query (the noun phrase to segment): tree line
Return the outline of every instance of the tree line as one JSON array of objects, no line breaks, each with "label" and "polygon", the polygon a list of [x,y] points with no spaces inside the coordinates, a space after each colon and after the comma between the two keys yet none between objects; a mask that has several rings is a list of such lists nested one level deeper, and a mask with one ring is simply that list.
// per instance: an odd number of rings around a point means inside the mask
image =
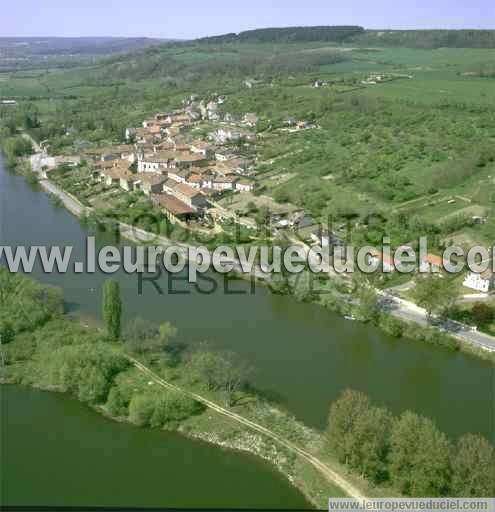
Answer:
[{"label": "tree line", "polygon": [[237,42],[262,43],[312,42],[316,41],[329,42],[342,42],[364,32],[364,28],[359,26],[312,26],[308,27],[292,27],[270,28],[259,29],[244,31],[238,34],[232,33],[199,39],[195,42],[214,43]]},{"label": "tree line", "polygon": [[347,389],[331,407],[326,434],[329,448],[339,461],[375,485],[390,484],[406,496],[429,496],[490,497],[495,495],[495,450],[492,444],[482,436],[474,434],[465,434],[455,442],[450,441],[430,419],[408,411],[397,417],[385,408],[373,406],[365,394]]}]

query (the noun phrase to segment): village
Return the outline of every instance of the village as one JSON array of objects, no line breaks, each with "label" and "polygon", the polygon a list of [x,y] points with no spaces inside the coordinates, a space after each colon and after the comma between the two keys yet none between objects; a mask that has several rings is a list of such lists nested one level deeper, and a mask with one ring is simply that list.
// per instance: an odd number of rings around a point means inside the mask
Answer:
[{"label": "village", "polygon": [[[113,197],[136,192],[145,197],[166,216],[172,224],[179,225],[193,232],[217,234],[222,232],[226,224],[236,224],[248,230],[252,238],[262,226],[268,238],[275,238],[280,235],[307,248],[313,245],[343,246],[345,234],[318,222],[302,208],[289,203],[280,203],[261,193],[256,168],[258,158],[256,149],[258,116],[254,113],[247,113],[241,116],[224,113],[220,106],[226,102],[225,96],[214,95],[207,102],[193,95],[183,101],[182,108],[167,112],[157,112],[137,127],[128,127],[125,131],[125,144],[111,145],[100,148],[82,148],[80,156],[48,156],[49,146],[40,145],[41,152],[30,158],[34,171],[37,167],[44,179],[54,178],[61,169],[76,169],[85,163],[89,169],[88,183],[92,196],[89,203],[93,205],[110,204]],[[495,275],[488,270],[480,274],[471,272],[464,277],[461,286],[485,295],[495,288]],[[429,253],[420,263],[420,272],[427,274],[443,275],[444,262],[440,256]],[[396,273],[393,259],[377,251],[370,257],[370,263],[375,264],[388,274]],[[315,127],[306,121],[287,118],[283,129],[291,132]]]},{"label": "village", "polygon": [[[142,121],[141,126],[127,128],[124,135],[125,143],[95,148],[91,146],[81,148],[78,155],[50,156],[48,141],[41,141],[39,151],[30,158],[31,168],[45,179],[53,180],[91,207],[111,207],[112,201],[127,194],[137,193],[147,199],[166,216],[172,224],[181,226],[192,232],[213,234],[222,232],[226,224],[237,224],[254,236],[261,223],[270,239],[283,232],[310,244],[321,243],[322,235],[329,235],[304,209],[291,204],[276,202],[268,195],[264,195],[257,176],[256,164],[258,160],[256,127],[259,120],[256,113],[247,113],[242,116],[221,112],[220,107],[227,99],[223,96],[215,95],[206,102],[193,95],[183,101],[183,107],[169,112],[159,112]],[[286,130],[303,130],[313,127],[305,121],[290,118],[285,121]],[[342,242],[335,236],[335,246]]]}]

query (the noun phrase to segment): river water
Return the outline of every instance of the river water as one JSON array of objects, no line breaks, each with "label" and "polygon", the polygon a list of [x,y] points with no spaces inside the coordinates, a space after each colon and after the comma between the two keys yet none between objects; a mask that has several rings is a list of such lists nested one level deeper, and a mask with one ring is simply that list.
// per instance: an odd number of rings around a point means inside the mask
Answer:
[{"label": "river water", "polygon": [[67,396],[14,386],[0,386],[2,419],[0,433],[1,452],[0,505],[55,506],[76,506],[228,508],[237,507],[260,508],[310,508],[309,504],[299,492],[272,466],[251,455],[225,450],[210,444],[191,440],[179,434],[137,428],[109,420]]},{"label": "river water", "polygon": [[[433,418],[441,429],[453,438],[465,432],[480,432],[495,442],[494,370],[491,365],[475,358],[424,343],[393,339],[372,327],[348,321],[315,305],[297,303],[289,297],[273,296],[264,286],[256,286],[253,294],[248,282],[240,282],[230,286],[237,294],[225,293],[223,282],[219,277],[212,275],[219,288],[213,293],[203,294],[190,284],[168,282],[164,276],[159,282],[163,295],[150,283],[144,283],[140,295],[137,276],[121,271],[115,277],[120,281],[126,317],[139,316],[159,322],[170,320],[179,328],[179,341],[192,345],[207,341],[215,348],[235,350],[254,367],[253,382],[257,388],[307,424],[316,428],[324,428],[330,403],[348,386],[366,392],[374,403],[386,406],[396,413],[409,409]],[[29,185],[23,177],[12,175],[4,169],[0,159],[0,232],[2,245],[73,245],[73,261],[83,261],[87,233],[76,218],[62,208],[54,206],[50,198],[36,187]],[[44,274],[38,269],[31,275],[41,281],[62,287],[71,310],[83,317],[99,319],[102,287],[107,276],[100,272],[93,274]],[[211,290],[211,283],[199,282],[201,290]],[[170,293],[168,284],[173,291],[180,290],[185,294]],[[98,244],[108,243],[108,238],[102,237]]]}]

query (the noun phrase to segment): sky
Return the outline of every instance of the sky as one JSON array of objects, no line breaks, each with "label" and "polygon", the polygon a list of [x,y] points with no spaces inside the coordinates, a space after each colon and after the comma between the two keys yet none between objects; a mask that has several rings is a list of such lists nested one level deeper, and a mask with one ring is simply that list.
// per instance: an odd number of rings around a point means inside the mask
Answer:
[{"label": "sky", "polygon": [[478,28],[495,29],[495,0],[391,0],[284,0],[276,2],[272,0],[158,0],[151,1],[127,0],[11,0],[9,6],[5,5],[9,0],[2,0],[3,5],[0,20],[0,36],[63,36],[67,37],[84,36],[140,36],[185,39],[265,27],[324,25],[360,25],[366,28],[393,29],[448,28]]}]

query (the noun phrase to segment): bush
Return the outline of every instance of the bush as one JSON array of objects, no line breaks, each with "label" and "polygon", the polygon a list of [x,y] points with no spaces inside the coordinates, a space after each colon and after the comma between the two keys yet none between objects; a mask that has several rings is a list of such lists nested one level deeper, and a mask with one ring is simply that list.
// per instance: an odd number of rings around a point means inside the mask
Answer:
[{"label": "bush", "polygon": [[124,356],[115,352],[104,343],[90,344],[83,344],[63,347],[55,351],[44,355],[44,364],[48,367],[49,384],[57,386],[77,396],[79,400],[94,404],[106,402],[114,378],[120,372],[126,369],[130,363]]},{"label": "bush", "polygon": [[0,342],[3,344],[7,344],[12,341],[15,335],[15,332],[10,322],[6,321],[2,321],[1,323],[0,321]]},{"label": "bush", "polygon": [[389,315],[381,315],[380,317],[379,326],[388,334],[396,338],[402,337],[404,327],[401,321]]},{"label": "bush", "polygon": [[129,417],[132,422],[139,426],[149,426],[157,428],[177,423],[200,411],[202,407],[199,403],[179,392],[161,391],[150,391],[134,396],[131,400],[129,406]]}]

